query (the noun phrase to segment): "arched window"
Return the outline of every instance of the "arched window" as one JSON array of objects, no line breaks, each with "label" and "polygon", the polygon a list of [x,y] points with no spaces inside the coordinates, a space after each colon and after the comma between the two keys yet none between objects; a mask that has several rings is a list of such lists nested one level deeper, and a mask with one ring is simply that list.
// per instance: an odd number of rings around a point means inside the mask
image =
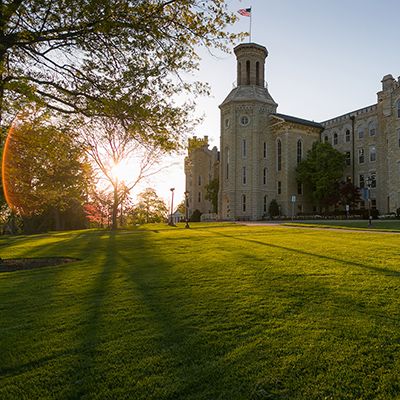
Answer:
[{"label": "arched window", "polygon": [[376,134],[376,132],[375,123],[371,121],[368,126],[369,136],[375,136]]},{"label": "arched window", "polygon": [[299,139],[297,142],[297,164],[299,164],[300,163],[302,159],[302,155],[303,151],[302,141]]},{"label": "arched window", "polygon": [[238,62],[238,66],[237,69],[238,67],[237,76],[238,80],[237,84],[240,85],[242,84],[242,75],[241,66],[241,62]]},{"label": "arched window", "polygon": [[256,65],[256,85],[259,85],[260,81],[259,83],[260,76],[259,69],[259,63],[257,60]]},{"label": "arched window", "polygon": [[264,168],[263,171],[263,184],[266,185],[267,181],[267,168]]},{"label": "arched window", "polygon": [[329,142],[329,139],[327,135],[325,135],[324,138],[324,142],[327,143]]},{"label": "arched window", "polygon": [[228,181],[229,177],[229,165],[230,155],[229,148],[227,148],[226,151],[226,178]]},{"label": "arched window", "polygon": [[267,157],[267,144],[265,141],[263,144],[263,158],[266,159]]},{"label": "arched window", "polygon": [[397,117],[400,118],[400,98],[397,102]]},{"label": "arched window", "polygon": [[249,85],[250,85],[250,62],[248,59],[246,62],[246,84]]},{"label": "arched window", "polygon": [[247,156],[247,146],[246,139],[243,139],[242,142],[242,156],[245,157]]},{"label": "arched window", "polygon": [[335,132],[333,135],[333,145],[337,145],[338,143],[338,134]]},{"label": "arched window", "polygon": [[359,127],[358,130],[358,135],[359,139],[362,139],[364,136],[364,127]]},{"label": "arched window", "polygon": [[376,161],[376,148],[375,146],[371,146],[370,149],[370,161],[372,162]]},{"label": "arched window", "polygon": [[244,193],[242,196],[242,211],[245,212],[246,210],[246,196]]},{"label": "arched window", "polygon": [[281,141],[279,138],[277,141],[277,170],[280,171],[281,171],[282,163],[282,146]]},{"label": "arched window", "polygon": [[264,195],[263,202],[263,212],[266,213],[267,211],[267,195]]},{"label": "arched window", "polygon": [[243,166],[242,171],[242,178],[243,184],[246,184],[247,180],[246,172],[246,168],[247,167]]},{"label": "arched window", "polygon": [[345,133],[345,142],[350,142],[351,140],[351,133],[349,129],[347,129]]}]

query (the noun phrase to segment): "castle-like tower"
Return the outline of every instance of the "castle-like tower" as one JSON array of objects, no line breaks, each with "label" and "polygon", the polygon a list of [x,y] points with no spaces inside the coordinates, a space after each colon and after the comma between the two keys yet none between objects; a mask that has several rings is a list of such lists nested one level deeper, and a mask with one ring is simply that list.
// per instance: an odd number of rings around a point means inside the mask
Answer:
[{"label": "castle-like tower", "polygon": [[234,88],[220,106],[221,114],[221,121],[220,150],[221,148],[219,206],[220,214],[223,219],[260,219],[264,213],[263,196],[276,190],[272,186],[272,181],[268,176],[268,172],[271,168],[271,161],[267,158],[268,148],[273,145],[273,139],[269,132],[269,115],[276,112],[277,105],[269,93],[264,79],[265,62],[268,52],[266,48],[258,44],[251,43],[238,45],[234,50],[237,60],[237,82]]}]

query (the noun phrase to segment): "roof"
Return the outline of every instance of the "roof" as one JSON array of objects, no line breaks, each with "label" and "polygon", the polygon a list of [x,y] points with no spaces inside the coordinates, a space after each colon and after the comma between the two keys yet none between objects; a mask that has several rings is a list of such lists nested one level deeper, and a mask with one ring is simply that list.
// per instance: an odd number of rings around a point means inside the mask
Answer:
[{"label": "roof", "polygon": [[321,124],[316,122],[303,119],[296,117],[278,113],[276,113],[271,115],[285,120],[287,122],[291,122],[320,129],[323,130],[324,128],[325,127]]}]

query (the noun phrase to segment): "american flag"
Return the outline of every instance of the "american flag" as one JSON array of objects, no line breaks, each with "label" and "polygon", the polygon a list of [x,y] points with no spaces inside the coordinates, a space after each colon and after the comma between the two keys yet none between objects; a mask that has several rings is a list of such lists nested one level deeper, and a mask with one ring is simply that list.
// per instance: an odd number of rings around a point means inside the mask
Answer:
[{"label": "american flag", "polygon": [[243,16],[250,17],[251,17],[251,6],[250,8],[240,9],[238,11],[239,14]]}]

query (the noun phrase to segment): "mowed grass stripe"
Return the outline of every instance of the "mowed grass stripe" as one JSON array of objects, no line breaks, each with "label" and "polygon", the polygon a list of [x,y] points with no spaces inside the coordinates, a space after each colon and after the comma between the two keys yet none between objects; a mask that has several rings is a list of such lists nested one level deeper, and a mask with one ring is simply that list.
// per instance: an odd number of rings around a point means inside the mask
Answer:
[{"label": "mowed grass stripe", "polygon": [[149,226],[133,231],[116,232],[84,231],[25,238],[24,243],[10,240],[10,245],[1,247],[0,256],[57,255],[73,256],[83,260],[64,267],[0,274],[0,323],[7,333],[0,338],[0,352],[2,356],[0,398],[50,398],[225,399],[288,398],[292,399],[333,398],[396,398],[399,394],[399,277],[398,238],[391,235],[367,235],[360,233],[307,231],[296,229],[195,224],[192,229]]}]

